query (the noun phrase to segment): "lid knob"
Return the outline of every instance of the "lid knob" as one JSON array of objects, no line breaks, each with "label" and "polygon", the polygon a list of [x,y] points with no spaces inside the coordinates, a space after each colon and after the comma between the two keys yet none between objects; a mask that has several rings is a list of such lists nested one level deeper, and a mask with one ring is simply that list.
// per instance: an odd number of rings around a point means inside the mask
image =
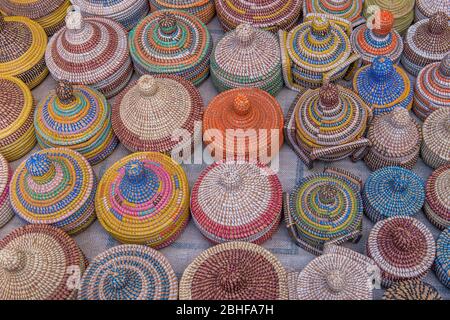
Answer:
[{"label": "lid knob", "polygon": [[174,33],[176,31],[177,27],[177,23],[175,15],[170,12],[163,12],[161,16],[158,21],[159,26],[162,33],[166,35],[170,35]]},{"label": "lid knob", "polygon": [[142,161],[136,160],[132,160],[125,165],[125,176],[128,182],[132,183],[133,184],[137,184],[144,180],[145,176],[145,172],[144,167]]},{"label": "lid knob", "polygon": [[378,21],[374,21],[373,25],[374,27],[372,30],[374,34],[375,34],[381,37],[384,37],[390,33],[393,27],[394,21],[394,16],[390,11],[384,10],[380,10],[379,15],[378,17],[373,20],[378,19]]},{"label": "lid knob", "polygon": [[241,177],[237,171],[232,169],[233,168],[226,168],[226,169],[223,173],[221,179],[218,183],[227,191],[232,191],[237,189],[240,185],[242,180]]},{"label": "lid knob", "polygon": [[57,96],[62,103],[64,104],[68,104],[74,101],[75,98],[73,94],[73,88],[72,84],[66,81],[58,81],[57,85],[56,86],[56,92]]},{"label": "lid knob", "polygon": [[79,7],[75,5],[71,5],[67,10],[67,14],[65,18],[66,25],[67,29],[72,30],[78,30],[82,29],[83,23],[83,21],[81,11]]},{"label": "lid knob", "polygon": [[415,244],[415,238],[413,238],[411,232],[408,228],[403,226],[399,226],[392,231],[392,240],[395,247],[402,251],[408,251],[413,248],[414,248]]},{"label": "lid knob", "polygon": [[337,195],[337,191],[336,187],[331,184],[327,183],[327,184],[321,186],[319,190],[319,199],[321,203],[326,204],[332,204],[335,200]]},{"label": "lid knob", "polygon": [[250,113],[251,109],[251,103],[247,96],[244,94],[238,94],[235,98],[233,104],[233,109],[236,114],[240,116],[244,116]]},{"label": "lid knob", "polygon": [[35,153],[29,157],[26,161],[25,166],[27,171],[35,182],[39,182],[44,183],[48,181],[52,177],[55,170],[54,166],[47,154],[41,153]]},{"label": "lid knob", "polygon": [[240,268],[237,264],[231,264],[233,265],[228,265],[223,268],[219,273],[218,277],[218,281],[221,288],[226,292],[233,294],[239,292],[243,288],[244,288],[246,284],[246,280]]},{"label": "lid knob", "polygon": [[370,68],[370,73],[373,77],[376,80],[381,81],[385,81],[394,71],[394,67],[391,59],[387,57],[383,56],[379,56],[374,59]]},{"label": "lid knob", "polygon": [[404,128],[410,124],[411,120],[408,110],[405,109],[400,107],[396,107],[392,112],[391,116],[391,120],[394,127],[399,128]]},{"label": "lid knob", "polygon": [[236,37],[239,43],[243,46],[248,46],[253,40],[255,36],[255,29],[249,24],[242,24],[238,25],[235,32],[236,32]]},{"label": "lid knob", "polygon": [[407,190],[408,185],[408,181],[406,179],[405,180],[401,174],[397,174],[393,176],[390,181],[390,186],[392,190],[393,191],[397,193],[401,193]]},{"label": "lid knob", "polygon": [[1,268],[10,272],[19,271],[23,269],[25,264],[25,255],[21,252],[17,250],[13,249],[4,249],[0,250],[0,266]]},{"label": "lid knob", "polygon": [[345,274],[340,270],[335,269],[329,272],[326,276],[326,282],[330,290],[335,293],[338,293],[345,289],[346,283]]},{"label": "lid knob", "polygon": [[323,17],[319,16],[320,17],[314,17],[314,20],[313,18],[311,26],[312,28],[312,34],[316,35],[317,36],[323,36],[327,34],[328,34],[330,28],[330,24],[329,20]]},{"label": "lid knob", "polygon": [[158,90],[158,85],[156,80],[154,76],[148,75],[143,75],[138,81],[137,86],[138,84],[138,89],[141,95],[149,97],[150,96],[154,96]]},{"label": "lid knob", "polygon": [[336,85],[328,82],[322,86],[319,92],[319,101],[322,108],[326,108],[328,109],[333,108],[338,105],[339,101],[339,91]]},{"label": "lid knob", "polygon": [[121,272],[118,268],[111,268],[111,269],[107,271],[107,280],[110,285],[116,290],[118,290],[122,289],[127,285],[128,281],[128,277],[126,273],[125,272]]},{"label": "lid knob", "polygon": [[442,34],[448,27],[448,19],[449,19],[446,13],[442,12],[437,12],[431,16],[428,22],[428,28],[431,34]]},{"label": "lid knob", "polygon": [[439,66],[439,70],[441,74],[447,77],[450,77],[450,53],[448,53],[441,62]]}]

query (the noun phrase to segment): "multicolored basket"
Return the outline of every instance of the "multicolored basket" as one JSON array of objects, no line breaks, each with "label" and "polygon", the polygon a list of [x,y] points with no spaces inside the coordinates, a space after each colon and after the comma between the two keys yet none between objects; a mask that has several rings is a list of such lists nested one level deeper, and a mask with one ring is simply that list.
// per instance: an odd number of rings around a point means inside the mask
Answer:
[{"label": "multicolored basket", "polygon": [[234,30],[229,32],[218,42],[213,51],[211,58],[211,76],[216,89],[220,92],[239,87],[256,87],[266,91],[275,96],[284,87],[282,74],[280,49],[278,40],[274,34],[264,30],[255,28],[248,24],[241,24]]},{"label": "multicolored basket", "polygon": [[422,133],[420,124],[412,117],[406,109],[397,107],[391,112],[382,114],[374,120],[369,128],[367,136],[371,143],[371,146],[364,160],[369,168],[374,171],[387,166],[399,166],[411,170],[415,165],[418,159],[422,140]]},{"label": "multicolored basket", "polygon": [[441,166],[450,164],[450,108],[443,108],[435,111],[430,114],[425,121],[422,128],[423,134],[423,142],[421,148],[421,156],[424,162],[429,166],[435,169]]},{"label": "multicolored basket", "polygon": [[107,158],[114,150],[118,143],[118,138],[113,134],[111,123],[111,108],[105,97],[101,93],[94,89],[83,85],[73,86],[66,82],[59,82],[55,90],[50,92],[40,103],[36,109],[34,117],[34,123],[36,130],[36,135],[39,143],[42,148],[60,147],[66,147],[81,153],[92,164],[96,164]]},{"label": "multicolored basket", "polygon": [[26,225],[13,231],[0,241],[0,300],[72,300],[76,298],[79,280],[88,264],[83,253],[74,240],[61,230],[48,225]]},{"label": "multicolored basket", "polygon": [[303,8],[304,14],[316,13],[327,14],[345,19],[351,22],[353,28],[365,22],[365,19],[362,17],[363,1],[361,0],[305,0],[303,2]]},{"label": "multicolored basket", "polygon": [[135,245],[121,245],[112,248],[95,257],[85,272],[81,281],[80,289],[78,295],[78,300],[176,300],[178,295],[178,282],[172,267],[164,255],[155,250],[145,246]]},{"label": "multicolored basket", "polygon": [[212,247],[200,254],[185,270],[180,282],[179,299],[184,300],[288,300],[287,275],[285,269],[274,255],[262,247],[255,244],[244,242],[229,242]]},{"label": "multicolored basket", "polygon": [[415,0],[403,0],[399,1],[387,0],[364,0],[364,9],[363,14],[367,20],[377,18],[376,16],[380,9],[384,10],[388,10],[393,13],[394,17],[394,28],[399,34],[403,35],[412,23],[414,18],[414,10]]},{"label": "multicolored basket", "polygon": [[383,287],[389,287],[397,282],[414,279],[422,279],[428,272],[434,261],[436,247],[434,239],[431,233],[425,225],[415,218],[409,217],[391,217],[376,223],[369,235],[366,247],[367,252],[367,256],[373,259],[381,271],[381,283]]},{"label": "multicolored basket", "polygon": [[450,108],[450,52],[439,62],[433,63],[428,65],[421,70],[416,80],[413,107],[414,113],[423,121],[434,111],[441,108]]},{"label": "multicolored basket", "polygon": [[218,18],[225,32],[235,29],[239,25],[243,23],[251,24],[252,26],[274,32],[281,30],[289,30],[295,26],[301,15],[302,5],[302,0],[260,0],[256,1],[240,0],[214,0]]},{"label": "multicolored basket", "polygon": [[445,12],[450,17],[450,7],[447,0],[416,0],[415,13],[415,21],[417,21],[430,18],[432,15],[438,12]]},{"label": "multicolored basket", "polygon": [[450,50],[450,20],[448,15],[442,12],[437,12],[428,19],[420,20],[409,28],[404,40],[404,52],[401,59],[402,66],[413,76],[418,76],[419,72],[428,64],[441,61]]},{"label": "multicolored basket", "polygon": [[425,184],[423,180],[412,171],[399,167],[392,166],[380,169],[372,173],[368,178],[363,189],[362,196],[364,207],[364,211],[371,221],[377,222],[390,217],[409,216],[415,216],[421,209],[425,200]]},{"label": "multicolored basket", "polygon": [[0,228],[7,224],[13,217],[14,215],[10,202],[9,193],[9,184],[11,179],[12,171],[8,163],[4,157],[0,153]]},{"label": "multicolored basket", "polygon": [[68,13],[66,26],[52,37],[47,48],[45,57],[47,65],[53,77],[58,81],[63,80],[75,84],[81,84],[90,86],[110,98],[119,93],[127,84],[131,78],[133,70],[128,47],[126,30],[118,23],[109,19],[98,17],[87,18],[83,19],[79,11],[75,10]]},{"label": "multicolored basket", "polygon": [[300,272],[288,273],[289,292],[290,300],[373,300],[373,285],[371,281],[370,268],[374,265],[374,261],[363,255],[349,249],[333,245],[327,245],[323,254],[313,260]]},{"label": "multicolored basket", "polygon": [[435,226],[441,230],[443,230],[450,227],[450,199],[449,195],[450,185],[450,164],[439,167],[440,168],[434,171],[427,181],[425,191],[426,189],[426,199],[424,207],[424,211],[426,216]]},{"label": "multicolored basket", "polygon": [[333,168],[326,168],[323,173],[314,174],[300,180],[294,189],[289,193],[284,194],[284,216],[289,233],[296,243],[305,250],[316,255],[322,254],[325,244],[341,244],[350,240],[358,242],[362,234],[363,207],[360,192],[362,185],[362,181],[352,174],[341,169]]},{"label": "multicolored basket", "polygon": [[40,24],[47,34],[49,36],[51,36],[64,26],[64,20],[67,11],[70,5],[70,0],[0,0],[0,10],[10,16],[23,16],[33,20]]},{"label": "multicolored basket", "polygon": [[99,184],[96,197],[96,210],[98,218],[103,227],[115,238],[123,243],[138,244],[144,244],[154,248],[159,249],[169,245],[177,239],[189,221],[189,188],[186,175],[181,166],[164,154],[153,152],[143,152],[130,155],[117,162],[106,171]]},{"label": "multicolored basket", "polygon": [[34,105],[32,93],[25,83],[17,78],[0,75],[0,109],[2,118],[0,122],[0,153],[10,162],[17,160],[26,155],[36,144],[35,129],[33,125],[33,119]]},{"label": "multicolored basket", "polygon": [[412,300],[416,301],[435,300],[442,300],[442,298],[437,290],[432,286],[422,281],[418,280],[410,280],[406,281],[403,281],[395,284],[391,287],[386,290],[383,296],[383,300]]},{"label": "multicolored basket", "polygon": [[140,75],[149,74],[171,74],[180,76],[192,82],[197,86],[201,84],[209,75],[209,61],[213,47],[212,38],[208,28],[196,17],[184,11],[174,10],[160,10],[152,13],[141,21],[129,34],[129,44],[132,58],[136,72]]},{"label": "multicolored basket", "polygon": [[25,161],[20,164],[15,171],[10,184],[10,198],[14,212],[23,220],[31,224],[47,224],[61,229],[72,235],[77,234],[86,229],[96,218],[94,210],[94,197],[97,185],[95,175],[88,161],[80,154],[75,151],[65,148],[51,148],[34,153]]},{"label": "multicolored basket", "polygon": [[87,16],[99,16],[113,20],[119,23],[128,31],[135,27],[139,21],[147,15],[149,11],[149,5],[147,0],[71,0],[72,4],[78,6],[83,14]]},{"label": "multicolored basket", "polygon": [[[115,100],[113,108],[112,126],[119,139],[126,148],[134,152],[139,151],[149,151],[169,153],[176,149],[189,149],[201,141],[201,125],[197,130],[197,125],[201,124],[204,106],[201,95],[196,87],[190,82],[180,77],[171,75],[157,75],[153,76],[143,76],[136,82],[128,86]],[[181,143],[173,139],[177,129],[189,132],[189,138]]]},{"label": "multicolored basket", "polygon": [[328,80],[334,81],[343,78],[347,73],[351,65],[359,59],[358,54],[353,54],[349,38],[351,31],[351,25],[349,21],[336,17],[323,14],[308,14],[302,23],[289,32],[282,30],[279,31],[284,80],[287,87],[293,90],[302,91],[303,87],[312,88],[317,88]]},{"label": "multicolored basket", "polygon": [[391,11],[381,10],[377,22],[370,29],[367,24],[361,25],[353,31],[350,38],[353,50],[361,56],[363,64],[368,64],[372,63],[374,58],[378,56],[384,56],[390,58],[395,65],[400,61],[400,57],[403,51],[403,41],[398,32],[393,29],[394,17]]},{"label": "multicolored basket", "polygon": [[159,10],[170,9],[181,10],[186,11],[200,19],[204,24],[209,23],[215,15],[215,9],[214,0],[149,0],[151,11],[155,11]]},{"label": "multicolored basket", "polygon": [[258,88],[238,88],[223,92],[213,99],[204,113],[203,122],[204,143],[217,161],[229,160],[227,161],[242,160],[253,162],[258,161],[266,164],[279,152],[284,140],[283,131],[284,121],[281,106],[273,96]]},{"label": "multicolored basket", "polygon": [[405,71],[398,66],[394,65],[391,59],[383,56],[380,56],[373,59],[372,64],[363,67],[356,71],[353,81],[353,90],[372,108],[374,115],[379,115],[383,113],[392,111],[394,108],[399,107],[410,110],[413,102],[413,92],[409,78]]},{"label": "multicolored basket", "polygon": [[23,81],[31,89],[35,87],[43,81],[48,74],[48,70],[46,66],[44,56],[47,44],[47,36],[41,26],[37,23],[25,17],[16,17],[14,16],[4,17],[0,12],[0,76],[9,76],[16,77]]},{"label": "multicolored basket", "polygon": [[437,240],[437,244],[436,257],[433,268],[437,277],[441,283],[445,286],[450,289],[450,263],[449,265],[450,257],[450,227],[441,232]]},{"label": "multicolored basket", "polygon": [[260,164],[241,162],[216,162],[202,172],[192,190],[191,203],[191,212],[196,225],[204,236],[214,243],[218,243],[234,241],[244,241],[260,244],[271,238],[278,228],[282,211],[282,186],[277,176],[270,168]]},{"label": "multicolored basket", "polygon": [[362,99],[349,89],[329,83],[319,89],[309,90],[295,99],[288,114],[288,119],[285,130],[288,143],[297,155],[308,168],[312,168],[314,160],[318,159],[329,162],[339,160],[351,156],[353,161],[359,160],[364,154],[366,149],[369,145],[369,140],[364,137],[366,129],[372,118],[372,111],[367,106]]}]

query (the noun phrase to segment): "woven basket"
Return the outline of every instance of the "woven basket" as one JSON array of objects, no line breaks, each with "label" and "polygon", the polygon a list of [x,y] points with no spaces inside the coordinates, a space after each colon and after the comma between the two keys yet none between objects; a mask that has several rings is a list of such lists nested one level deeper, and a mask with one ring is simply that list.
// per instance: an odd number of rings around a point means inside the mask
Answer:
[{"label": "woven basket", "polygon": [[102,253],[93,259],[83,276],[78,296],[78,300],[176,300],[178,293],[178,282],[174,271],[164,255],[149,247],[137,245],[121,245],[112,248]]},{"label": "woven basket", "polygon": [[90,86],[110,98],[119,93],[127,84],[132,76],[133,70],[128,48],[126,31],[118,22],[100,17],[82,19],[80,11],[75,10],[68,13],[66,20],[66,26],[52,37],[47,48],[45,57],[47,65],[53,77],[58,81],[63,80],[75,84],[81,84]]},{"label": "woven basket", "polygon": [[303,95],[299,94],[297,98],[293,103],[289,112],[285,131],[288,143],[308,168],[312,168],[314,160],[318,159],[329,162],[339,160],[351,156],[353,161],[359,160],[369,145],[369,140],[364,137],[368,125],[372,117],[372,113],[362,99],[349,89],[329,83],[318,89],[306,91]]},{"label": "woven basket", "polygon": [[383,287],[389,287],[397,282],[413,279],[422,279],[428,272],[434,261],[436,247],[434,239],[431,233],[425,225],[415,218],[407,217],[391,217],[376,223],[369,235],[366,247],[367,252],[367,256],[373,259],[381,271],[381,275],[382,279],[381,283]]},{"label": "woven basket", "polygon": [[76,298],[78,283],[88,263],[76,242],[61,230],[47,225],[28,225],[14,230],[0,241],[0,300],[71,300]]},{"label": "woven basket", "polygon": [[416,0],[415,13],[415,21],[417,21],[430,18],[432,15],[438,12],[445,12],[450,17],[450,7],[447,0]]},{"label": "woven basket", "polygon": [[437,290],[432,286],[422,281],[418,280],[409,280],[407,281],[403,281],[396,284],[386,290],[383,296],[383,300],[412,300],[416,301],[425,300],[442,300],[442,298]]},{"label": "woven basket", "polygon": [[260,0],[256,1],[240,0],[214,0],[218,18],[223,28],[226,32],[236,28],[239,24],[248,23],[257,28],[261,28],[269,31],[276,32],[281,29],[288,30],[295,26],[301,15],[302,5],[302,0]]},{"label": "woven basket", "polygon": [[438,110],[437,110],[430,114],[425,121],[422,128],[423,134],[423,142],[421,148],[421,156],[424,162],[429,166],[435,169],[441,166],[450,164],[450,108],[443,108]]},{"label": "woven basket", "polygon": [[224,162],[215,163],[202,172],[192,190],[191,203],[191,210],[194,222],[204,236],[214,243],[219,243],[233,241],[243,241],[261,244],[270,238],[277,231],[282,211],[282,186],[277,176],[270,168],[263,165],[243,162]]},{"label": "woven basket", "polygon": [[31,89],[41,83],[48,74],[48,70],[45,64],[44,56],[47,43],[47,36],[41,26],[37,23],[25,17],[4,17],[0,12],[0,76],[11,76],[16,77],[23,81]]},{"label": "woven basket", "polygon": [[[217,161],[228,160],[236,160],[257,161],[267,163],[278,153],[283,143],[283,127],[284,123],[282,110],[280,105],[275,98],[266,92],[256,88],[240,88],[226,91],[215,97],[210,103],[204,114],[203,123],[204,140],[207,147]],[[218,139],[212,138],[217,134],[221,134]]]},{"label": "woven basket", "polygon": [[23,220],[31,224],[48,224],[62,229],[71,235],[77,234],[87,228],[96,218],[94,210],[94,197],[96,189],[96,177],[89,163],[81,154],[66,148],[51,148],[34,153],[25,161],[21,163],[15,171],[10,184],[10,197],[14,212]]},{"label": "woven basket", "polygon": [[145,17],[149,11],[149,5],[147,0],[71,0],[72,4],[78,6],[83,14],[87,16],[99,16],[113,20],[121,24],[128,31],[135,27],[139,21]]},{"label": "woven basket", "polygon": [[365,0],[363,13],[366,19],[374,18],[375,12],[370,8],[374,6],[378,9],[382,9],[391,11],[394,16],[394,27],[397,32],[403,35],[412,23],[414,18],[414,8],[415,0]]},{"label": "woven basket", "polygon": [[419,72],[428,64],[441,61],[450,50],[450,23],[449,16],[442,12],[437,12],[428,19],[421,20],[413,25],[409,28],[404,40],[404,52],[401,59],[402,64],[407,71],[414,76],[418,76]]},{"label": "woven basket", "polygon": [[184,300],[288,300],[287,274],[284,268],[275,256],[265,249],[255,244],[243,242],[230,242],[215,246],[203,252],[186,268],[180,282],[179,299]]},{"label": "woven basket", "polygon": [[380,169],[371,174],[368,178],[363,189],[362,196],[364,206],[364,210],[366,214],[374,223],[390,217],[409,216],[413,216],[417,214],[423,206],[425,199],[425,190],[424,181],[417,175],[413,172],[404,168],[391,166]]},{"label": "woven basket", "polygon": [[275,96],[276,96],[283,86],[283,80],[281,66],[281,59],[279,43],[275,35],[267,31],[255,28],[248,24],[243,24],[238,26],[235,30],[229,32],[219,41],[215,47],[211,57],[211,75],[213,83],[219,92],[239,87],[256,87],[266,91]]},{"label": "woven basket", "polygon": [[436,257],[433,268],[437,277],[441,283],[445,286],[450,289],[450,266],[449,262],[450,258],[450,227],[442,232],[439,236],[437,240],[437,244]]},{"label": "woven basket", "polygon": [[155,11],[167,9],[172,9],[185,11],[190,13],[198,18],[205,24],[209,23],[215,15],[215,9],[214,0],[149,0],[151,11]]},{"label": "woven basket", "polygon": [[306,14],[315,13],[328,14],[342,18],[348,20],[352,23],[352,27],[355,27],[365,22],[365,20],[362,16],[363,0],[305,0],[303,2],[303,9],[305,16]]},{"label": "woven basket", "polygon": [[426,199],[424,207],[424,212],[427,217],[435,226],[441,230],[443,230],[450,227],[450,199],[449,195],[450,185],[450,164],[440,167],[432,173],[432,174],[428,179],[426,185]]},{"label": "woven basket", "polygon": [[399,166],[411,170],[415,165],[418,159],[422,140],[422,133],[420,124],[412,117],[406,109],[397,107],[391,112],[382,114],[374,120],[369,128],[367,136],[371,143],[371,147],[364,159],[368,167],[373,171],[377,170],[383,167],[390,166]]},{"label": "woven basket", "polygon": [[441,108],[450,108],[450,53],[448,53],[442,61],[430,64],[423,68],[418,75],[415,86],[413,109],[414,113],[423,121],[434,111]]},{"label": "woven basket", "polygon": [[36,109],[34,117],[34,122],[37,138],[42,148],[61,147],[66,147],[81,153],[92,164],[96,164],[102,161],[110,155],[114,150],[118,143],[118,138],[113,134],[111,123],[111,107],[103,95],[96,90],[83,85],[73,86],[66,82],[59,82],[55,90],[50,92],[40,103]]},{"label": "woven basket", "polygon": [[173,161],[170,157],[157,152],[143,152],[130,155],[117,162],[106,171],[99,184],[96,197],[96,210],[98,218],[103,227],[115,238],[121,242],[133,244],[144,244],[157,249],[167,246],[176,240],[187,225],[189,217],[189,188],[186,175],[181,166]]},{"label": "woven basket", "polygon": [[14,215],[10,202],[9,193],[9,185],[11,178],[12,171],[8,163],[4,157],[0,153],[0,228],[7,224],[13,217]]},{"label": "woven basket", "polygon": [[393,29],[394,17],[391,11],[381,10],[379,17],[379,26],[373,26],[373,28],[369,28],[366,24],[360,26],[353,31],[350,38],[353,50],[361,56],[363,64],[368,64],[372,63],[374,58],[378,56],[384,56],[390,58],[394,64],[398,63],[403,50],[403,41],[398,32]]},{"label": "woven basket", "polygon": [[34,106],[32,93],[25,83],[17,78],[0,75],[0,109],[2,118],[0,121],[0,153],[10,162],[17,160],[26,155],[36,144],[35,129],[33,125],[33,118]]},{"label": "woven basket", "polygon": [[360,191],[362,184],[361,180],[352,174],[341,169],[328,168],[322,173],[314,174],[300,180],[292,191],[284,194],[284,217],[290,235],[298,245],[307,251],[317,255],[322,254],[325,244],[341,244],[347,241],[359,242],[362,232],[363,209]]},{"label": "woven basket", "polygon": [[213,46],[211,34],[206,26],[196,17],[184,11],[174,10],[163,10],[154,12],[139,22],[139,23],[129,34],[129,44],[132,58],[136,72],[140,75],[149,74],[170,74],[180,76],[192,82],[197,86],[201,84],[209,75],[209,61]]}]

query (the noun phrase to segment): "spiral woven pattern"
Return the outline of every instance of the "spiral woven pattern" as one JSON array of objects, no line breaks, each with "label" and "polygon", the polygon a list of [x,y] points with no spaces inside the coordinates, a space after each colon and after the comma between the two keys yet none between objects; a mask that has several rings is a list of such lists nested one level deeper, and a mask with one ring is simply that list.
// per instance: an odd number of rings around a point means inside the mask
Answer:
[{"label": "spiral woven pattern", "polygon": [[363,16],[362,18],[363,1],[361,0],[304,0],[304,14],[317,13],[328,14],[342,18],[350,21],[354,27],[365,22]]},{"label": "spiral woven pattern", "polygon": [[448,0],[416,0],[415,15],[415,21],[419,21],[420,20],[429,18],[434,14],[438,12],[445,12],[449,17],[450,15],[450,7],[447,1]]},{"label": "spiral woven pattern", "polygon": [[87,263],[81,250],[72,238],[61,230],[47,225],[28,225],[16,229],[0,241],[0,299],[5,300],[72,300],[76,298],[77,292],[76,286],[86,267]]},{"label": "spiral woven pattern", "polygon": [[434,270],[436,275],[442,284],[449,288],[450,288],[450,263],[449,265],[450,257],[450,227],[444,230],[439,236],[437,242],[436,258],[434,264]]},{"label": "spiral woven pattern", "polygon": [[288,300],[288,288],[286,271],[276,257],[264,248],[252,243],[240,242],[230,242],[215,246],[201,253],[185,270],[180,282],[179,299],[184,300]]},{"label": "spiral woven pattern", "polygon": [[426,185],[426,201],[424,207],[424,211],[427,217],[435,226],[441,230],[443,230],[450,227],[450,199],[449,195],[450,189],[450,164],[440,167],[432,173],[432,174],[428,179]]},{"label": "spiral woven pattern", "polygon": [[381,271],[382,282],[381,283],[384,287],[388,287],[397,282],[413,279],[422,279],[428,272],[434,261],[436,247],[434,239],[431,233],[425,225],[415,218],[407,217],[393,217],[377,222],[369,234],[366,248],[368,256],[373,259]]},{"label": "spiral woven pattern", "polygon": [[414,18],[414,10],[415,0],[404,0],[400,1],[384,0],[364,0],[364,9],[363,13],[366,19],[373,17],[374,12],[368,9],[372,6],[376,6],[384,10],[389,10],[394,16],[394,27],[397,32],[403,35],[412,23]]},{"label": "spiral woven pattern", "polygon": [[96,189],[96,177],[89,163],[81,154],[66,148],[51,148],[34,153],[25,161],[18,166],[12,178],[10,188],[10,196],[13,209],[16,214],[25,221],[32,224],[48,224],[62,229],[71,235],[79,233],[89,226],[95,220],[94,203],[94,197]]},{"label": "spiral woven pattern", "polygon": [[166,258],[162,254],[155,250],[145,246],[135,245],[121,245],[112,248],[95,257],[85,272],[81,281],[81,286],[78,295],[78,300],[176,300],[178,293],[178,282],[174,271]]},{"label": "spiral woven pattern", "polygon": [[69,83],[59,82],[55,91],[51,91],[40,103],[36,109],[34,117],[34,124],[36,129],[36,133],[39,143],[42,148],[58,147],[67,147],[80,153],[92,164],[96,164],[102,161],[110,155],[114,150],[118,143],[118,138],[113,134],[111,123],[111,108],[105,97],[96,90],[86,86],[81,85],[72,87]]},{"label": "spiral woven pattern", "polygon": [[423,142],[421,148],[421,155],[424,162],[429,166],[435,169],[441,166],[450,164],[450,108],[444,108],[435,111],[428,116],[424,123],[422,128],[423,132]]},{"label": "spiral woven pattern", "polygon": [[175,162],[169,157],[160,153],[152,152],[143,152],[130,155],[117,162],[107,170],[100,181],[96,197],[96,213],[101,224],[112,236],[123,243],[144,244],[157,249],[167,246],[176,240],[187,224],[189,217],[189,188],[187,178],[181,166]]},{"label": "spiral woven pattern", "polygon": [[9,185],[12,173],[11,169],[8,163],[4,157],[0,153],[0,228],[10,221],[14,215],[10,202],[9,193]]},{"label": "spiral woven pattern", "polygon": [[169,9],[180,10],[188,12],[198,18],[205,24],[209,23],[215,15],[215,9],[214,0],[149,0],[150,4],[151,12],[160,10]]},{"label": "spiral woven pattern", "polygon": [[383,300],[406,300],[421,301],[430,300],[428,301],[437,300],[442,300],[442,298],[437,290],[432,286],[422,281],[418,280],[410,280],[406,281],[403,281],[395,284],[391,287],[386,290],[383,296]]},{"label": "spiral woven pattern", "polygon": [[136,72],[140,75],[147,74],[170,74],[180,76],[192,82],[197,86],[201,84],[208,76],[209,72],[209,61],[213,47],[212,38],[206,26],[196,17],[184,11],[174,10],[160,10],[152,13],[141,21],[129,34],[129,44],[132,58]]}]

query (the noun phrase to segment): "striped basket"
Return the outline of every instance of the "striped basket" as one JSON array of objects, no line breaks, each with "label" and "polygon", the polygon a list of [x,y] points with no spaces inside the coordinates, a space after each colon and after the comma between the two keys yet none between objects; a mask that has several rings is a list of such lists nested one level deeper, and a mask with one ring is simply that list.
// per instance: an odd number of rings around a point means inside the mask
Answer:
[{"label": "striped basket", "polygon": [[442,298],[437,290],[432,286],[422,281],[418,280],[407,280],[395,284],[386,290],[383,296],[383,300],[404,300],[423,301],[442,300]]},{"label": "striped basket", "polygon": [[348,20],[352,23],[352,27],[354,28],[364,23],[366,21],[362,16],[363,0],[304,0],[303,2],[304,14],[306,15],[311,13],[315,13],[328,14],[342,18]]},{"label": "striped basket", "polygon": [[424,211],[426,216],[435,226],[441,230],[443,230],[450,227],[450,199],[449,195],[450,185],[450,164],[448,164],[437,168],[427,180],[425,191],[426,191],[426,199],[424,207]]},{"label": "striped basket", "polygon": [[435,169],[441,166],[450,164],[450,108],[443,108],[435,111],[428,116],[424,123],[422,128],[423,132],[423,142],[421,148],[421,155],[424,162],[429,166]]},{"label": "striped basket", "polygon": [[9,184],[11,179],[12,171],[8,163],[4,157],[0,153],[0,229],[5,225],[13,218],[14,214],[10,203],[9,190]]},{"label": "striped basket", "polygon": [[437,240],[437,244],[436,257],[433,268],[437,277],[443,285],[450,289],[450,263],[449,265],[450,257],[450,227],[446,228],[439,236]]},{"label": "striped basket", "polygon": [[149,0],[151,11],[156,11],[160,10],[169,9],[180,10],[188,12],[198,18],[205,24],[209,23],[215,15],[215,9],[214,0]]}]

